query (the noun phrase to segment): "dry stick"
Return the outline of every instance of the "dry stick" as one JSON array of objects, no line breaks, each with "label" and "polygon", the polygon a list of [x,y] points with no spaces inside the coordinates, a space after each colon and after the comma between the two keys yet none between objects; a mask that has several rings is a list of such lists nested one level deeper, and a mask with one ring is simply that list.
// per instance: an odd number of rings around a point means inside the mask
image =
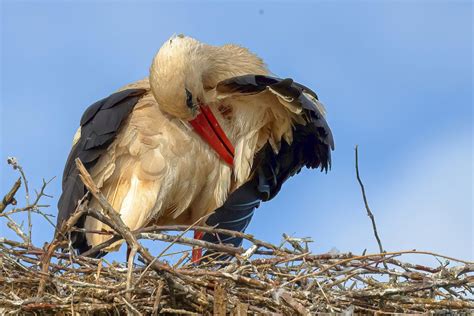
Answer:
[{"label": "dry stick", "polygon": [[164,314],[165,313],[171,314],[186,315],[200,315],[200,314],[193,312],[181,309],[167,308],[164,308],[160,311]]},{"label": "dry stick", "polygon": [[[255,245],[264,247],[272,250],[270,254],[275,255],[281,254],[290,255],[300,254],[286,249],[279,249],[275,246],[269,243],[256,239],[252,235],[234,231],[210,227],[198,226],[193,226],[194,224],[190,226],[186,225],[154,226],[145,227],[131,232],[133,235],[140,237],[148,236],[144,233],[148,233],[160,231],[187,231],[192,229],[212,234],[214,233],[227,235],[233,237],[237,237],[245,239]],[[85,256],[90,256],[107,247],[117,241],[122,239],[120,235],[116,235],[111,238],[81,254]],[[194,240],[194,241],[188,239],[187,242],[182,242],[185,244],[195,245],[214,250],[219,250],[220,244],[206,243]],[[229,247],[235,249],[234,253],[241,253],[245,251],[240,247]],[[179,234],[176,238],[176,243],[183,241]],[[103,232],[94,232],[92,233],[99,233],[103,234]],[[171,235],[165,238],[173,238]]]},{"label": "dry stick", "polygon": [[310,273],[296,277],[295,278],[280,285],[278,288],[281,288],[292,283],[308,278],[317,276],[337,266],[350,262],[354,260],[359,260],[377,257],[383,256],[382,257],[394,255],[407,254],[422,254],[427,255],[438,256],[442,258],[455,261],[466,264],[474,264],[474,262],[462,260],[451,257],[446,256],[437,254],[432,252],[425,251],[407,250],[409,251],[386,252],[382,254],[372,254],[347,258],[336,262],[320,270]]},{"label": "dry stick", "polygon": [[4,197],[0,202],[0,213],[2,213],[8,205],[12,204],[13,205],[17,204],[16,203],[16,201],[14,197],[21,185],[21,178],[18,178],[11,189]]},{"label": "dry stick", "polygon": [[[470,261],[459,259],[452,257],[433,252],[413,249],[415,250],[405,250],[399,251],[369,254],[358,256],[343,254],[339,257],[335,257],[331,259],[344,259],[345,263],[349,259],[363,259],[368,258],[381,257],[385,258],[385,256],[393,255],[414,254],[428,255],[445,259],[461,263],[471,265],[469,264],[474,264],[474,261]],[[427,269],[427,267],[417,265],[411,269]],[[309,258],[315,257],[318,258],[318,255],[308,255]],[[322,258],[326,257],[326,255],[321,255]]]},{"label": "dry stick", "polygon": [[[418,301],[414,301],[414,299],[410,298],[407,299],[402,302],[399,296],[393,296],[389,302],[389,304],[392,304],[393,308],[402,308],[398,304],[397,302],[408,305],[408,307],[404,309],[408,310],[412,310],[417,311],[417,306],[413,307],[413,304],[425,304],[426,306],[430,305],[431,307],[429,308],[434,308],[435,305],[439,307],[436,308],[439,309],[443,307],[450,308],[454,308],[458,309],[465,308],[473,308],[474,305],[470,303],[467,303],[467,305],[463,303],[452,302],[448,302],[442,301],[438,303],[438,301],[431,300],[431,299],[424,302]],[[377,307],[376,303],[378,299],[379,299],[377,295],[371,295],[372,291],[369,291],[369,295],[364,295],[363,291],[362,291],[360,296],[356,295],[352,295],[349,296],[350,293],[346,293],[346,296],[336,297],[340,295],[333,296],[334,293],[329,289],[326,290],[331,291],[328,294],[332,301],[334,299],[338,301],[340,302],[338,303],[347,304],[348,301],[349,302],[356,302],[357,305],[355,305],[357,309],[362,309],[367,308],[365,309],[369,310],[371,306],[376,306],[370,310],[375,311],[376,311]],[[447,283],[443,283],[435,282],[438,284],[432,284],[435,286],[449,286],[452,284],[450,275],[455,275],[458,273],[467,269],[472,269],[472,266],[471,268],[467,267],[466,268],[462,267],[463,268],[455,268],[457,269],[455,274],[451,274],[451,271],[446,271],[447,274],[445,275]],[[409,295],[411,291],[416,291],[416,293],[421,293],[426,290],[425,286],[432,281],[428,279],[426,284],[424,282],[422,287],[418,287],[409,291],[405,291],[403,288],[401,292],[399,288],[395,290],[399,292],[398,293],[397,295],[402,294],[405,298],[408,293]],[[141,302],[145,302],[143,300],[144,295],[148,295],[144,292],[142,296],[140,296],[140,292],[138,292],[137,291],[134,303],[136,302],[136,304],[141,304]],[[110,291],[112,291],[113,292],[108,295],[112,295],[116,294],[116,293],[113,286],[109,287],[106,288]],[[299,292],[295,292],[291,294],[293,295],[297,295],[298,296],[294,296],[298,301],[302,299],[301,298],[298,293]],[[233,298],[235,298],[235,292],[232,291],[234,290],[229,290],[229,295]],[[153,304],[153,299],[147,299],[145,304]],[[308,300],[304,300],[303,302],[306,307],[308,307],[307,302],[308,304]],[[36,306],[38,311],[40,312],[41,311],[41,307],[37,304]],[[272,308],[269,306],[273,306],[275,305],[264,305],[263,308]],[[80,309],[77,304],[76,306],[75,304],[75,310],[80,310]],[[453,285],[455,287],[459,287],[458,283]],[[471,281],[469,282],[474,282],[474,278],[473,280],[471,276]],[[64,307],[59,307],[59,305],[55,305],[57,306],[56,308],[62,308]],[[151,311],[151,307],[147,307],[150,308],[146,311]],[[101,290],[102,290],[100,286],[96,287]],[[418,309],[418,311],[422,311],[424,309]],[[86,278],[87,276],[87,271],[85,274]],[[85,282],[83,286],[87,286]],[[363,302],[367,299],[367,300],[370,300],[366,302]],[[42,305],[40,305],[44,308],[46,306]],[[55,308],[53,304],[51,308]],[[279,307],[277,311],[281,311]],[[78,259],[82,260],[79,256]],[[435,278],[439,278],[436,275]],[[143,288],[139,290],[143,291]],[[355,297],[351,299],[351,296]],[[268,304],[272,302],[268,301]],[[29,304],[30,307],[33,304]],[[363,262],[361,262],[365,264],[367,263]],[[375,305],[372,303],[375,302]],[[59,303],[54,303],[54,304],[58,304]],[[451,304],[452,305],[447,305],[447,304]],[[2,300],[0,297],[0,301]],[[262,309],[262,311],[266,311],[264,310]],[[140,300],[140,303],[139,302],[138,300]],[[258,295],[258,293],[255,294]],[[164,304],[166,304],[165,301]]]},{"label": "dry stick", "polygon": [[[37,213],[43,216],[52,226],[56,228],[55,224],[47,217],[47,215],[39,210],[39,207],[43,206],[44,207],[46,205],[40,205],[38,204],[43,196],[44,197],[52,198],[53,196],[46,194],[45,191],[46,187],[57,177],[52,177],[50,180],[46,181],[43,178],[42,181],[43,183],[41,188],[39,192],[35,190],[36,194],[36,197],[32,205],[28,207],[29,215],[36,207],[36,213]],[[30,234],[31,236],[31,231]]]},{"label": "dry stick", "polygon": [[[245,239],[252,243],[272,250],[276,253],[296,254],[295,252],[284,249],[279,250],[276,246],[264,241],[256,239],[253,235],[235,231],[217,228],[201,226],[196,226],[192,229],[208,233],[214,233],[226,235],[233,237],[237,237]],[[168,226],[151,226],[140,229],[135,231],[141,233],[145,232],[162,231],[162,230],[167,231],[179,230],[180,231],[188,228],[190,226],[184,225],[172,225]]]},{"label": "dry stick", "polygon": [[23,232],[21,228],[12,218],[7,215],[4,216],[8,219],[7,227],[14,231],[25,243],[29,244],[29,239],[27,235]]},{"label": "dry stick", "polygon": [[188,227],[180,234],[173,239],[168,246],[164,248],[159,255],[154,258],[152,262],[149,263],[140,276],[134,285],[138,285],[141,280],[145,274],[149,269],[153,263],[163,256],[178,240],[182,238],[184,234],[185,234],[201,221],[205,218],[209,216],[210,214],[203,216],[196,221],[191,225]]},{"label": "dry stick", "polygon": [[[52,197],[43,192],[46,187],[54,178],[47,182],[43,180],[43,185],[39,193],[37,191],[37,196],[33,203],[26,206],[22,208],[13,208],[12,210],[2,213],[3,209],[9,204],[15,205],[17,201],[15,200],[14,195],[20,187],[21,183],[21,177],[15,183],[13,187],[9,193],[4,197],[3,201],[0,201],[0,217],[5,217],[8,221],[7,225],[10,229],[14,230],[17,235],[32,246],[31,241],[31,233],[28,235],[23,232],[20,225],[19,225],[9,216],[18,213],[27,211],[29,215],[31,212],[36,213],[42,216],[54,227],[55,226],[48,217],[52,215],[46,214],[39,209],[42,207],[47,207],[50,205],[42,205],[38,204],[40,200],[43,196]],[[18,165],[17,167],[16,164],[14,168],[18,169]],[[30,229],[31,232],[31,226]]]},{"label": "dry stick", "polygon": [[43,275],[39,284],[37,293],[37,297],[42,297],[44,293],[45,288],[48,277],[48,272],[52,256],[58,247],[62,244],[65,239],[66,234],[86,212],[86,211],[82,203],[79,203],[78,207],[77,207],[75,212],[67,221],[63,223],[61,229],[56,234],[55,238],[47,247],[47,249],[41,259],[40,265],[41,267],[41,271]]},{"label": "dry stick", "polygon": [[238,301],[233,311],[233,315],[238,316],[244,316],[248,315],[248,304],[243,303],[239,301]]},{"label": "dry stick", "polygon": [[174,269],[177,269],[183,262],[185,260],[189,257],[189,251],[184,251],[186,252],[182,252],[182,255],[178,260],[173,266]]},{"label": "dry stick", "polygon": [[158,285],[156,289],[155,300],[154,300],[152,316],[153,315],[155,316],[158,315],[160,305],[161,297],[163,289],[164,283],[162,280],[158,280]]},{"label": "dry stick", "polygon": [[[165,251],[169,249],[175,243],[200,247],[214,250],[234,255],[245,252],[242,248],[224,244],[216,244],[200,240],[181,237],[190,229],[192,229],[192,224],[182,233],[176,236],[159,233],[136,233],[141,230],[132,231],[132,234],[138,239],[158,240],[170,243],[151,263],[149,263],[142,275],[143,276],[149,269],[153,263],[161,257],[165,255]],[[114,235],[113,237],[83,253],[82,256],[88,256],[97,253],[98,251],[107,247],[114,243],[123,239],[120,235]],[[100,221],[107,221],[107,219],[99,215],[96,210],[89,209],[88,215],[94,217]],[[138,284],[142,278],[141,276],[135,283]],[[105,223],[109,226],[114,225]]]},{"label": "dry stick", "polygon": [[[233,255],[238,254],[244,252],[242,248],[224,244],[216,244],[197,239],[185,238],[187,237],[174,236],[161,233],[142,233],[137,235],[137,239],[159,240],[164,241],[171,243],[176,243],[195,246],[195,247],[206,248],[216,250],[220,252],[226,252]],[[162,255],[155,257],[158,259]]]},{"label": "dry stick", "polygon": [[128,313],[126,314],[131,315],[142,315],[126,298],[122,297],[121,297],[121,299],[125,304],[127,307]]},{"label": "dry stick", "polygon": [[[452,258],[451,261],[469,263],[465,266],[445,267],[439,270],[416,265],[405,265],[390,257],[402,253],[420,253],[444,257],[430,252],[411,251],[357,256],[350,254],[325,254],[321,255],[277,253],[266,253],[275,257],[267,259],[258,259],[244,264],[231,274],[221,270],[194,268],[189,270],[177,269],[174,275],[176,294],[180,304],[174,307],[182,309],[169,309],[172,293],[162,286],[163,296],[158,295],[157,287],[162,277],[155,273],[148,273],[142,287],[126,287],[127,275],[131,270],[134,278],[142,272],[137,269],[130,270],[115,266],[104,266],[100,275],[100,282],[90,278],[97,270],[97,260],[76,256],[71,264],[78,265],[72,269],[67,266],[57,266],[53,261],[49,264],[52,268],[43,273],[36,269],[35,259],[45,255],[45,250],[0,238],[0,259],[3,263],[0,279],[0,305],[8,311],[50,312],[71,312],[71,303],[76,313],[110,312],[129,309],[135,313],[182,312],[190,314],[212,312],[212,287],[217,283],[228,284],[226,291],[230,306],[242,300],[250,304],[250,312],[267,313],[271,312],[293,314],[297,311],[302,314],[329,310],[332,302],[335,311],[340,312],[353,305],[355,311],[380,312],[386,311],[401,312],[422,312],[445,309],[474,310],[474,303],[464,291],[474,287],[474,264]],[[370,274],[401,274],[395,270],[386,270],[382,267],[372,268],[379,262],[395,263],[411,273],[419,270],[431,273],[413,277],[414,282],[405,281],[394,284],[371,280]],[[38,284],[44,275],[49,276],[50,271],[56,272],[46,295],[39,301],[29,299],[30,284]],[[339,291],[325,281],[332,276],[362,282],[361,287]],[[115,230],[117,226],[114,220],[106,217],[102,211],[88,210],[86,214],[101,220]],[[312,281],[318,283],[322,291],[312,288],[302,292],[303,278],[316,277]],[[269,290],[277,287],[281,290],[277,293],[290,293],[281,297],[287,303],[278,305]],[[138,240],[140,233],[152,232],[147,230],[130,232]],[[65,259],[65,254],[54,252],[52,258]],[[204,308],[195,302],[208,301]],[[319,271],[299,274],[317,267]],[[21,266],[25,263],[34,265],[32,269]],[[292,239],[302,245],[303,240]],[[24,290],[14,293],[12,289]],[[183,278],[181,274],[186,274],[189,278]],[[130,292],[133,300],[126,296]],[[383,298],[385,305],[379,304]],[[307,266],[296,262],[303,261]],[[330,300],[323,300],[325,295]]]},{"label": "dry stick", "polygon": [[226,301],[227,303],[226,295],[227,297],[226,292],[224,288],[224,286],[217,282],[214,288],[214,310],[213,312],[214,316],[225,316],[226,314]]},{"label": "dry stick", "polygon": [[168,246],[164,248],[161,252],[155,259],[158,260],[169,250],[172,246],[190,230],[205,218],[209,216],[210,214],[203,216],[197,220],[187,228],[175,238]]},{"label": "dry stick", "polygon": [[[27,204],[28,205],[30,205],[30,195],[29,191],[28,182],[26,178],[26,176],[21,165],[20,165],[16,159],[12,160],[11,162],[9,158],[8,163],[12,165],[14,169],[16,169],[19,171],[24,183],[25,189],[25,196]],[[28,232],[29,244],[31,244],[32,225],[31,216],[31,210],[28,210]]]},{"label": "dry stick", "polygon": [[378,234],[374,216],[369,207],[364,186],[360,177],[359,171],[358,160],[358,145],[356,145],[355,148],[355,164],[356,174],[357,180],[361,188],[362,193],[365,206],[367,213],[371,220],[374,233],[376,239],[381,253],[385,252],[382,246],[381,241]]},{"label": "dry stick", "polygon": [[[125,295],[125,299],[126,297],[127,301],[131,302],[132,296],[132,291],[134,287],[132,284],[133,274],[133,265],[136,253],[137,253],[137,249],[134,245],[129,253],[128,264],[127,279],[126,284],[126,288],[127,292]],[[133,314],[134,311],[129,308],[128,307],[129,314]]]},{"label": "dry stick", "polygon": [[[43,185],[39,194],[37,191],[37,196],[33,204],[30,204],[30,196],[28,182],[22,166],[19,164],[17,159],[13,157],[9,157],[6,162],[11,165],[14,170],[18,170],[21,176],[17,181],[12,189],[9,193],[0,204],[0,214],[8,204],[12,204],[17,201],[15,201],[13,196],[16,192],[20,186],[22,177],[24,183],[25,189],[25,197],[27,206],[25,209],[28,213],[28,242],[31,246],[32,234],[32,222],[31,213],[33,208],[38,206],[39,199],[43,196],[49,196],[44,193],[45,188],[54,178],[47,182],[43,178]],[[6,197],[7,199],[10,193],[13,193],[9,202],[10,203],[4,203]],[[43,213],[38,211],[42,215],[49,221]],[[14,192],[13,191],[16,188]]]},{"label": "dry stick", "polygon": [[293,298],[289,292],[285,291],[284,292],[280,294],[280,297],[291,307],[298,313],[298,315],[306,316],[310,315],[309,311],[302,305]]}]

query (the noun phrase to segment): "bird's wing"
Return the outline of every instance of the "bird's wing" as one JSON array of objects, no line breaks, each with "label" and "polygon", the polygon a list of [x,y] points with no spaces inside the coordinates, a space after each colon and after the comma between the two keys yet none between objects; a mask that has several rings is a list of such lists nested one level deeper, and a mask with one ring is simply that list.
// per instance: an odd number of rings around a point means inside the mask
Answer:
[{"label": "bird's wing", "polygon": [[[259,207],[261,199],[261,194],[258,189],[258,179],[256,178],[246,183],[230,194],[224,204],[208,217],[205,224],[207,225],[221,229],[225,229],[233,231],[244,232],[249,224],[252,218],[255,209]],[[202,238],[202,240],[215,243],[220,243],[231,244],[237,247],[241,246],[242,242],[242,238],[228,235],[221,233],[217,234],[205,233]],[[204,257],[208,257],[213,251],[209,250],[205,253]],[[224,257],[218,256],[222,259]]]},{"label": "bird's wing", "polygon": [[268,91],[274,93],[282,103],[296,112],[299,112],[304,109],[311,111],[317,111],[324,115],[325,111],[318,99],[317,94],[307,87],[294,81],[289,78],[284,79],[262,75],[244,75],[227,79],[222,81],[217,84],[216,89],[218,93],[218,98],[223,98],[229,95],[233,95],[237,94],[244,95],[253,95]]},{"label": "bird's wing", "polygon": [[223,100],[240,98],[239,102],[246,102],[251,98],[258,98],[259,102],[271,103],[270,108],[274,110],[268,124],[268,134],[264,139],[269,141],[257,148],[259,152],[253,165],[254,170],[265,151],[265,147],[271,147],[275,153],[279,155],[281,160],[297,160],[292,163],[285,163],[288,168],[287,172],[281,172],[281,177],[285,179],[300,170],[303,165],[313,169],[319,167],[323,170],[328,170],[331,163],[331,152],[334,148],[334,141],[332,133],[325,118],[325,110],[317,95],[312,90],[301,84],[295,82],[291,79],[283,79],[261,75],[242,75],[244,76],[233,77],[220,82],[216,87],[216,97]]},{"label": "bird's wing", "polygon": [[[272,102],[272,108],[283,108],[287,111],[277,111],[272,115],[283,115],[283,117],[272,117],[272,122],[276,121],[276,125],[270,127],[270,133],[278,136],[266,135],[267,141],[257,152],[249,150],[255,157],[250,180],[230,194],[224,205],[216,210],[208,219],[206,223],[211,226],[243,232],[251,220],[254,210],[262,200],[266,201],[274,197],[287,179],[299,171],[304,166],[311,168],[320,167],[324,171],[330,167],[331,151],[334,147],[333,137],[324,116],[324,109],[317,96],[312,90],[289,79],[281,79],[259,75],[246,75],[228,79],[219,83],[216,89],[217,98],[238,104],[245,103],[256,105],[262,102]],[[234,237],[223,234],[204,234],[203,241],[230,243],[236,246],[241,246],[242,238]],[[288,116],[299,115],[303,120],[296,119],[290,127],[292,136],[288,141],[283,137],[288,127],[280,123]],[[274,150],[276,140],[281,140],[277,151]],[[208,251],[205,256],[210,255],[213,251]],[[249,142],[245,142],[245,146],[249,146]]]},{"label": "bird's wing", "polygon": [[[123,123],[135,106],[140,98],[146,91],[145,89],[128,89],[113,94],[106,98],[95,103],[88,108],[83,115],[80,122],[80,132],[76,133],[74,144],[67,160],[63,175],[62,190],[63,191],[58,203],[58,213],[57,222],[59,227],[62,222],[68,219],[74,211],[78,202],[84,195],[86,190],[78,176],[78,172],[74,161],[77,157],[81,160],[89,171],[95,166],[99,160],[107,151],[108,147],[116,138],[119,130]],[[74,246],[80,249],[87,246],[83,237],[85,236],[77,234],[73,239]],[[84,225],[84,217],[78,224],[78,226]]]}]

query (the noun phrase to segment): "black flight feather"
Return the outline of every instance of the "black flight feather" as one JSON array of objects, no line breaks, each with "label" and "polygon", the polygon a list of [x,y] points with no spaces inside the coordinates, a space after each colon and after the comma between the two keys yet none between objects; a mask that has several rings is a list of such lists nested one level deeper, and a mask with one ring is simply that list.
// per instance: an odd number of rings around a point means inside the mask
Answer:
[{"label": "black flight feather", "polygon": [[[89,171],[92,168],[116,137],[121,125],[137,103],[142,94],[147,90],[141,89],[128,89],[113,94],[108,97],[97,102],[90,106],[84,113],[80,122],[81,130],[81,134],[79,139],[72,149],[67,160],[63,175],[62,188],[62,194],[58,202],[58,209],[57,228],[71,216],[77,206],[78,201],[84,196],[86,190],[79,177],[75,164],[75,159],[79,157]],[[71,237],[73,245],[81,253],[89,249],[84,234],[75,232]],[[82,228],[85,221],[85,216],[79,220],[76,226]]]}]

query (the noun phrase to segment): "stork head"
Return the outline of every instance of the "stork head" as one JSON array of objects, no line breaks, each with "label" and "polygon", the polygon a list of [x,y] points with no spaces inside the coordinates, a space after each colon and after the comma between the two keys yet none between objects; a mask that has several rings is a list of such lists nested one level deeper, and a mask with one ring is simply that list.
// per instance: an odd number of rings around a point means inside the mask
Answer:
[{"label": "stork head", "polygon": [[220,81],[236,76],[247,74],[268,74],[268,70],[261,59],[246,49],[236,45],[213,46],[202,43],[193,38],[182,35],[172,37],[163,44],[154,59],[150,71],[150,86],[156,100],[162,110],[181,119],[188,120],[192,119],[196,114],[199,103],[209,104],[215,100],[208,100],[212,95],[211,91]]},{"label": "stork head", "polygon": [[208,60],[206,53],[210,46],[203,44],[192,38],[180,35],[172,37],[163,44],[154,59],[150,71],[150,81],[151,89],[161,109],[170,114],[179,118],[187,120],[192,119],[196,114],[199,102],[205,102],[204,97],[203,77],[205,73]]}]

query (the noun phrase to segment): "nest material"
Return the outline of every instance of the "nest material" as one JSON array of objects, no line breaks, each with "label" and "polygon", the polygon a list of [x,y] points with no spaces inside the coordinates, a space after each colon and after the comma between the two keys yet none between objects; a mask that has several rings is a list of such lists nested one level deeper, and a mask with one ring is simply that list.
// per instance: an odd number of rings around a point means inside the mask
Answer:
[{"label": "nest material", "polygon": [[[115,314],[148,315],[152,314],[215,315],[279,314],[286,315],[311,315],[324,312],[357,313],[407,313],[456,311],[468,314],[474,311],[474,263],[447,257],[442,255],[414,250],[357,255],[349,253],[337,253],[313,254],[308,251],[308,239],[290,238],[284,234],[284,242],[278,246],[258,240],[251,235],[205,227],[150,227],[131,232],[103,197],[82,165],[77,162],[83,182],[100,203],[103,210],[95,210],[82,203],[71,218],[60,228],[55,240],[41,248],[33,246],[30,241],[32,235],[24,232],[11,216],[20,212],[33,212],[48,218],[41,210],[40,200],[44,195],[45,182],[36,199],[25,207],[3,212],[9,204],[15,204],[14,195],[20,186],[17,182],[0,205],[0,219],[6,219],[8,227],[17,233],[21,242],[0,238],[0,314]],[[73,251],[59,251],[68,247],[68,232],[73,231],[75,220],[85,214],[100,219],[114,230],[111,241],[95,247],[92,252],[105,248],[114,241],[125,240],[131,249],[128,262],[113,265],[104,260],[75,255]],[[184,233],[191,229],[243,237],[251,245],[245,249],[221,244],[213,244],[184,237]],[[170,247],[176,244],[207,248],[214,253],[198,265],[189,262],[189,250],[181,252],[181,257],[171,265],[162,260]],[[404,262],[401,257],[407,254],[428,255],[440,260],[439,266],[432,267]],[[157,256],[152,256],[140,241],[145,239],[156,240],[170,244]],[[230,256],[231,260],[220,260],[218,255]],[[171,236],[170,231],[178,232]]]},{"label": "nest material", "polygon": [[[225,315],[231,313],[236,315],[280,313],[286,315],[307,315],[322,312],[373,312],[378,311],[407,313],[433,311],[474,311],[472,295],[474,283],[474,264],[458,261],[451,267],[445,263],[435,268],[401,262],[399,256],[408,253],[426,254],[445,259],[440,255],[413,251],[356,256],[352,254],[327,254],[315,255],[306,251],[306,241],[288,238],[284,246],[278,247],[253,239],[249,234],[245,236],[254,243],[246,250],[235,248],[231,254],[236,257],[229,261],[212,260],[197,266],[180,259],[174,266],[165,265],[159,258],[157,267],[141,257],[142,263],[128,264],[108,264],[104,261],[55,251],[46,273],[42,272],[47,250],[4,239],[0,239],[0,310],[2,314],[22,312],[57,313],[118,313],[147,314],[160,313]],[[156,239],[172,239],[179,243],[190,244],[184,237],[166,235],[158,228],[145,233]],[[184,252],[183,258],[187,258],[188,253]],[[39,295],[43,281],[44,287]]]}]

